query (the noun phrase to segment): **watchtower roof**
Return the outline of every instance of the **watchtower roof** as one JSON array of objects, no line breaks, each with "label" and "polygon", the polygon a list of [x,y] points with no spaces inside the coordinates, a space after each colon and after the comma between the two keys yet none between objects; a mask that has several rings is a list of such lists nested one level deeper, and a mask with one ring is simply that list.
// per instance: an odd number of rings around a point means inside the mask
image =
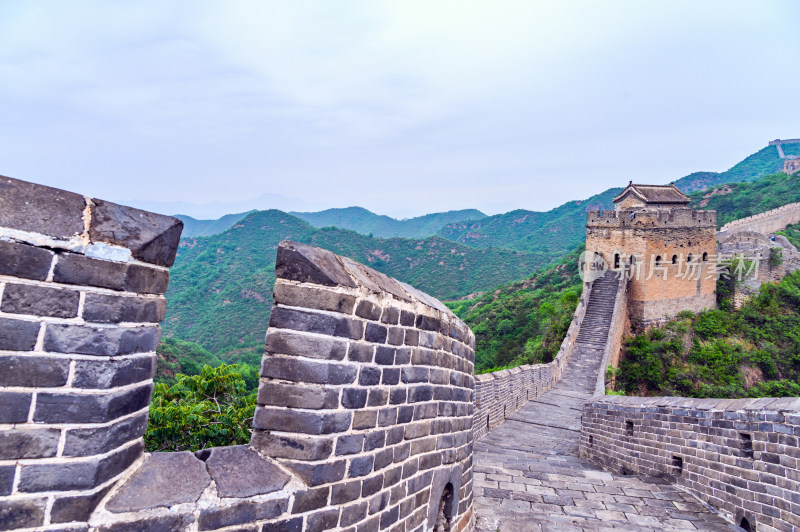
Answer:
[{"label": "watchtower roof", "polygon": [[620,203],[623,199],[631,195],[638,199],[646,205],[675,205],[677,204],[686,205],[690,203],[690,198],[679,190],[675,185],[647,185],[630,183],[622,192],[613,199],[614,204]]}]

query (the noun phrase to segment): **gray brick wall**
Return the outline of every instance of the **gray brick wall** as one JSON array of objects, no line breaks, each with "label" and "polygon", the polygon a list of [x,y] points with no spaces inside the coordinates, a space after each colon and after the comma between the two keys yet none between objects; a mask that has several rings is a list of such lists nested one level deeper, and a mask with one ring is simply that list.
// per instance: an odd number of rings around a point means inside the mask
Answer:
[{"label": "gray brick wall", "polygon": [[182,225],[181,221],[9,178],[0,177],[0,529],[56,527],[67,521],[86,521],[97,500],[141,458],[156,359],[155,350],[165,309],[164,293]]},{"label": "gray brick wall", "polygon": [[617,473],[660,477],[686,487],[704,501],[726,513],[739,525],[745,518],[753,530],[761,532],[775,530],[788,531],[800,528],[800,451],[797,446],[800,433],[800,398],[730,399],[697,399],[662,397],[596,397],[583,408],[580,450],[581,457],[592,460]]}]

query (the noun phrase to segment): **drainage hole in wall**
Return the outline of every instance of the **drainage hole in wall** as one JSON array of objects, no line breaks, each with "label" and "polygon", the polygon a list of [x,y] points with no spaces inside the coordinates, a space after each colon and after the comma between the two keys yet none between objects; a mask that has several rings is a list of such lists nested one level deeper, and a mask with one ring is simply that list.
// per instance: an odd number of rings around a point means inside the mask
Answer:
[{"label": "drainage hole in wall", "polygon": [[591,434],[589,437],[589,445],[590,447],[593,446],[593,437]]},{"label": "drainage hole in wall", "polygon": [[754,455],[753,450],[752,438],[751,434],[745,433],[740,433],[740,448],[744,457],[752,459]]},{"label": "drainage hole in wall", "polygon": [[633,436],[633,422],[631,421],[626,421],[626,435],[629,436]]},{"label": "drainage hole in wall", "polygon": [[678,456],[672,456],[672,465],[674,473],[678,476],[682,475],[683,467],[683,461],[682,457]]},{"label": "drainage hole in wall", "polygon": [[747,532],[751,532],[755,529],[753,527],[748,520],[744,517],[740,520],[739,527]]}]

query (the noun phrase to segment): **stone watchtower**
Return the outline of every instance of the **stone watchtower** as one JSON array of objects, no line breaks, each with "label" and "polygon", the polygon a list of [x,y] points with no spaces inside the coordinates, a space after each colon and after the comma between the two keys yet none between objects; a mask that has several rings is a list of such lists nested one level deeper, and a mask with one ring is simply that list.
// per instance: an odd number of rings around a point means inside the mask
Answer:
[{"label": "stone watchtower", "polygon": [[716,306],[716,211],[696,211],[688,207],[691,200],[675,186],[639,185],[630,183],[614,200],[615,211],[587,212],[587,252],[599,253],[610,268],[620,271],[630,265],[629,314],[633,321],[646,324],[672,318],[684,309],[695,312]]}]

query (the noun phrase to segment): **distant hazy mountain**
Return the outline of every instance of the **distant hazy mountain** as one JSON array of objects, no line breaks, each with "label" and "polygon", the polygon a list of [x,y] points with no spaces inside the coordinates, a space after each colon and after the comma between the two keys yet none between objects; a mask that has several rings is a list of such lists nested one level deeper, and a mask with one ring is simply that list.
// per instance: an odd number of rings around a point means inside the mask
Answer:
[{"label": "distant hazy mountain", "polygon": [[250,212],[230,214],[214,220],[199,220],[187,215],[174,215],[184,222],[184,228],[181,237],[192,237],[209,236],[220,233],[230,228],[237,222],[246,216]]},{"label": "distant hazy mountain", "polygon": [[468,209],[435,213],[403,220],[399,220],[383,215],[378,215],[362,207],[331,208],[320,212],[290,212],[295,216],[318,228],[327,227],[335,227],[352,230],[364,235],[387,238],[395,237],[422,238],[436,234],[443,226],[455,222],[485,218],[485,214],[475,209]]}]

